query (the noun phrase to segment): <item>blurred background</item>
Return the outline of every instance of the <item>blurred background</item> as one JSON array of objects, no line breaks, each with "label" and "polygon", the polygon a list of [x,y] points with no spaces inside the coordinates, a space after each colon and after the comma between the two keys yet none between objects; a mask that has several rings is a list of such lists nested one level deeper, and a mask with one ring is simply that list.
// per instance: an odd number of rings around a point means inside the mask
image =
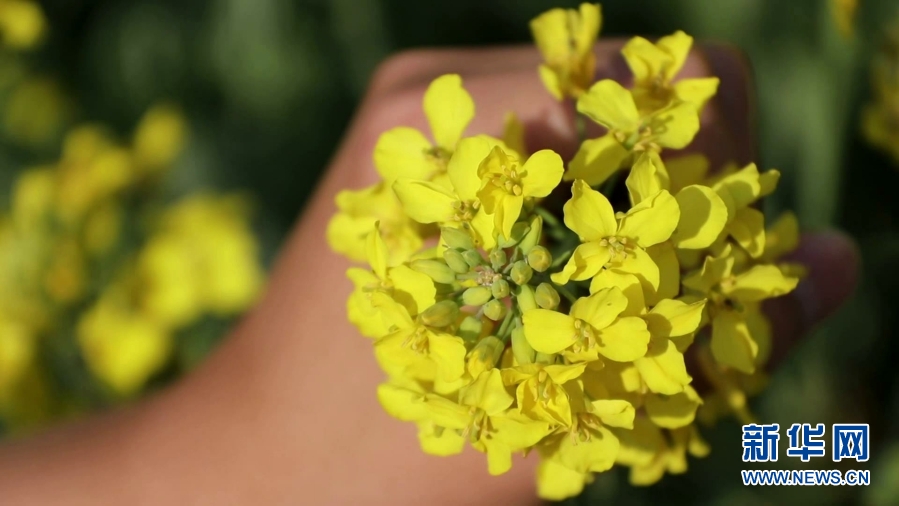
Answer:
[{"label": "blurred background", "polygon": [[[0,403],[0,432],[8,437],[54,421],[129,400],[173,380],[197,364],[214,347],[233,320],[252,303],[264,284],[265,269],[315,184],[378,63],[394,51],[421,46],[480,45],[530,41],[527,21],[549,7],[577,5],[571,1],[514,0],[433,2],[397,0],[0,0]],[[761,166],[781,169],[781,186],[767,204],[772,214],[792,207],[806,229],[843,228],[861,243],[865,276],[851,302],[805,341],[754,404],[761,418],[769,422],[869,422],[872,428],[871,462],[855,466],[873,470],[871,487],[746,488],[738,483],[740,428],[734,421],[703,430],[713,449],[709,458],[691,461],[691,471],[644,490],[628,486],[625,472],[605,473],[574,504],[859,504],[875,506],[899,504],[899,313],[890,307],[899,291],[899,43],[899,4],[890,0],[845,1],[809,0],[605,0],[602,36],[664,35],[681,28],[698,38],[729,42],[745,50],[755,70]],[[770,469],[802,465],[797,459],[782,459]],[[833,468],[829,459],[808,468]]]}]

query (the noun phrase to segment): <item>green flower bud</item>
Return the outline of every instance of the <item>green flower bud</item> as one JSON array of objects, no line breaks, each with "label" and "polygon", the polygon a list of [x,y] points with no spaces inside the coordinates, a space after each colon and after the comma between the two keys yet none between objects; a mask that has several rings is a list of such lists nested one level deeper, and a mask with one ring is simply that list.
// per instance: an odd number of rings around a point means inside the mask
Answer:
[{"label": "green flower bud", "polygon": [[474,316],[466,316],[463,320],[457,333],[459,337],[468,342],[472,343],[476,341],[481,337],[481,333],[483,329],[483,323],[481,319]]},{"label": "green flower bud", "polygon": [[504,318],[508,309],[505,304],[498,300],[494,299],[483,306],[485,316],[489,318],[494,321],[498,321]]},{"label": "green flower bud", "polygon": [[492,290],[493,297],[497,299],[503,299],[510,295],[510,287],[508,282],[504,279],[499,279],[494,281],[491,288]]},{"label": "green flower bud", "polygon": [[470,267],[463,257],[462,253],[454,249],[448,249],[444,251],[443,257],[449,268],[456,273],[463,274],[469,272]]},{"label": "green flower bud", "polygon": [[524,285],[519,287],[516,293],[516,301],[522,313],[538,307],[536,302],[534,289],[528,285]]},{"label": "green flower bud", "polygon": [[411,262],[410,267],[414,270],[428,276],[434,281],[438,283],[449,284],[454,282],[456,278],[456,273],[448,266],[446,262],[437,260],[416,260]]},{"label": "green flower bud", "polygon": [[427,309],[420,315],[422,323],[431,327],[445,327],[455,323],[459,315],[459,306],[454,302],[449,300],[445,300],[436,303]]},{"label": "green flower bud", "polygon": [[519,365],[524,365],[534,363],[536,354],[535,350],[530,345],[527,341],[524,335],[524,331],[522,327],[517,327],[511,331],[511,345],[514,357]]},{"label": "green flower bud", "polygon": [[557,308],[560,302],[560,297],[557,291],[548,283],[542,283],[536,288],[535,295],[535,300],[538,306],[542,308],[551,310]]},{"label": "green flower bud", "polygon": [[526,234],[519,244],[519,248],[526,253],[539,243],[542,237],[542,228],[543,220],[539,215],[535,215],[531,220]]},{"label": "green flower bud", "polygon": [[524,261],[518,261],[513,264],[510,275],[513,282],[519,285],[524,285],[529,282],[533,275],[533,269]]},{"label": "green flower bud", "polygon": [[465,261],[472,268],[483,264],[484,260],[482,256],[475,250],[468,250],[463,253],[463,257]]},{"label": "green flower bud", "polygon": [[489,259],[491,264],[494,269],[498,270],[502,268],[507,262],[507,256],[505,252],[501,249],[493,249],[489,254]]},{"label": "green flower bud", "polygon": [[441,237],[444,243],[451,248],[455,248],[463,250],[467,250],[474,249],[475,247],[469,231],[457,228],[445,227],[441,229]]},{"label": "green flower bud", "polygon": [[516,245],[525,237],[529,230],[529,225],[524,222],[518,222],[513,225],[511,232],[510,237],[506,239],[501,233],[497,239],[498,245],[502,248],[509,248]]},{"label": "green flower bud", "polygon": [[483,372],[494,368],[496,364],[500,359],[505,348],[505,344],[501,340],[494,336],[488,336],[478,341],[475,347],[468,353],[466,362],[467,369],[471,376],[476,378]]},{"label": "green flower bud", "polygon": [[462,299],[465,306],[481,306],[488,302],[492,297],[492,292],[490,288],[485,286],[478,286],[469,288],[463,292]]},{"label": "green flower bud", "polygon": [[536,272],[543,272],[547,270],[552,263],[552,256],[547,248],[538,245],[531,248],[527,255],[527,262]]}]

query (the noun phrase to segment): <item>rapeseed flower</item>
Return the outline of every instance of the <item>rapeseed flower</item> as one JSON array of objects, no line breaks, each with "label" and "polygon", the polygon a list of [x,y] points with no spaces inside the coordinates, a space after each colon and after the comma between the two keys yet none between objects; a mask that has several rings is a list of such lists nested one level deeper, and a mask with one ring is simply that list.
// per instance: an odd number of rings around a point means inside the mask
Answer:
[{"label": "rapeseed flower", "polygon": [[549,10],[531,21],[530,28],[537,46],[545,61],[538,69],[541,80],[552,96],[560,101],[565,97],[579,98],[593,82],[596,69],[596,59],[593,48],[602,24],[600,5],[583,3],[578,10],[557,8]]}]

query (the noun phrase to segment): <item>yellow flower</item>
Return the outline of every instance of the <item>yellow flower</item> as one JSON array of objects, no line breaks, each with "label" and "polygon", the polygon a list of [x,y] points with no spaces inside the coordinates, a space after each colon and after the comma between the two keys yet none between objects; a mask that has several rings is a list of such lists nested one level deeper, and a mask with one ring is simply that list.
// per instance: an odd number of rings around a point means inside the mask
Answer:
[{"label": "yellow flower", "polygon": [[510,409],[514,400],[507,392],[498,368],[482,373],[472,384],[460,389],[458,403],[437,397],[429,397],[425,405],[432,420],[439,426],[462,431],[463,436],[467,437],[474,448],[487,454],[489,472],[494,475],[504,474],[512,467],[511,457],[512,453],[532,446],[541,440],[549,431],[549,424],[531,420]]},{"label": "yellow flower", "polygon": [[350,267],[346,274],[354,283],[355,289],[348,303],[348,317],[360,330],[363,335],[377,339],[387,334],[389,329],[381,318],[378,311],[372,304],[372,294],[376,292],[384,293],[403,306],[406,312],[413,317],[434,304],[436,291],[433,281],[426,275],[413,270],[406,265],[388,266],[388,249],[377,228],[368,234],[365,251],[371,270]]},{"label": "yellow flower", "polygon": [[634,485],[650,485],[661,479],[665,473],[679,474],[686,471],[686,454],[704,458],[709,452],[707,444],[701,439],[695,426],[686,427],[669,431],[667,439],[663,431],[646,418],[639,418],[635,420],[633,431],[616,431],[620,444],[618,463],[630,467],[630,482]]},{"label": "yellow flower", "polygon": [[151,319],[123,305],[127,299],[126,295],[118,292],[119,287],[113,286],[98,302],[81,317],[77,327],[77,338],[88,366],[95,375],[120,395],[126,396],[136,393],[167,361],[173,347],[172,336]]},{"label": "yellow flower", "polygon": [[576,496],[582,492],[585,486],[593,481],[593,474],[588,472],[582,473],[572,470],[552,459],[545,459],[540,462],[537,472],[537,486],[538,496],[543,499],[553,501],[559,501]]},{"label": "yellow flower", "polygon": [[667,191],[663,190],[633,206],[628,212],[617,217],[605,196],[589,187],[584,181],[578,180],[573,184],[572,197],[564,206],[564,220],[567,227],[579,235],[582,244],[576,248],[562,271],[551,276],[555,283],[564,284],[571,280],[584,280],[592,278],[604,268],[636,275],[648,292],[658,288],[660,279],[659,268],[646,252],[646,248],[667,241],[675,230],[680,217],[678,203]]},{"label": "yellow flower", "polygon": [[10,97],[4,117],[5,129],[16,139],[36,147],[44,146],[56,139],[63,125],[70,116],[72,107],[56,81],[43,77],[29,77],[17,85]]},{"label": "yellow flower", "polygon": [[542,353],[550,354],[563,352],[570,360],[585,361],[597,360],[599,354],[613,361],[626,362],[645,356],[650,337],[645,321],[638,317],[619,317],[629,303],[620,289],[614,287],[598,291],[588,297],[578,299],[572,306],[569,315],[540,308],[525,311],[523,318],[525,337],[533,349]]},{"label": "yellow flower", "polygon": [[36,2],[29,0],[1,0],[0,5],[0,32],[4,44],[16,49],[27,49],[37,44],[42,38],[46,30],[46,21],[40,7]]},{"label": "yellow flower", "polygon": [[708,308],[712,324],[711,350],[716,360],[745,373],[752,373],[755,369],[759,351],[759,344],[752,332],[752,313],[757,309],[754,303],[789,293],[797,286],[798,278],[785,275],[777,266],[768,264],[757,264],[740,273],[734,273],[734,258],[731,246],[727,245],[719,256],[706,258],[701,269],[683,280],[684,287],[709,298]]},{"label": "yellow flower", "polygon": [[699,129],[699,117],[695,106],[686,102],[675,102],[649,114],[641,114],[631,92],[613,80],[603,80],[593,85],[588,92],[578,99],[577,110],[609,130],[607,134],[599,138],[584,140],[564,176],[566,180],[582,179],[592,186],[601,184],[616,171],[626,165],[632,154],[650,150],[658,152],[663,148],[680,149],[690,144]]},{"label": "yellow flower", "polygon": [[567,393],[564,387],[565,383],[578,377],[583,373],[586,364],[563,365],[559,364],[551,365],[535,363],[502,370],[502,376],[506,385],[518,385],[516,389],[517,404],[521,413],[532,419],[546,422],[550,424],[567,426],[571,425],[571,409]]},{"label": "yellow flower", "polygon": [[428,391],[415,381],[399,381],[395,378],[390,382],[379,385],[377,394],[380,403],[387,413],[400,420],[414,422],[418,425],[419,429],[418,435],[420,444],[424,452],[431,455],[444,456],[454,455],[462,452],[466,440],[462,435],[462,431],[451,429],[437,425],[432,419],[426,406],[428,399],[444,399],[438,395]]},{"label": "yellow flower", "polygon": [[851,38],[854,34],[854,26],[859,0],[829,0],[832,17],[841,35],[845,38]]},{"label": "yellow flower", "polygon": [[26,373],[33,365],[37,356],[38,348],[37,337],[29,327],[23,323],[0,315],[0,397],[7,397],[9,393],[16,388],[17,384]]},{"label": "yellow flower", "polygon": [[556,99],[560,100],[567,96],[576,98],[583,94],[594,80],[596,59],[593,48],[601,27],[602,19],[600,5],[583,3],[578,10],[557,8],[549,10],[531,21],[530,28],[536,43],[545,61],[538,69],[540,77],[547,89]]},{"label": "yellow flower", "polygon": [[138,167],[147,172],[155,172],[167,169],[182,151],[186,142],[187,132],[187,124],[182,112],[178,107],[170,103],[162,103],[154,106],[146,112],[134,132],[133,147],[135,161]]},{"label": "yellow flower", "polygon": [[439,175],[442,183],[448,161],[465,130],[475,114],[474,103],[468,92],[463,88],[461,77],[455,74],[446,74],[435,79],[428,88],[423,99],[423,108],[429,123],[435,144],[431,143],[423,133],[416,129],[408,127],[396,127],[382,134],[378,140],[374,153],[374,163],[380,175],[390,184],[400,177],[430,181]]},{"label": "yellow flower", "polygon": [[526,199],[544,197],[550,194],[560,181],[564,170],[560,156],[551,150],[542,150],[533,154],[521,165],[517,154],[506,151],[496,145],[480,165],[477,171],[483,185],[477,194],[487,213],[494,215],[495,228],[506,238],[511,237],[512,227],[519,217]]},{"label": "yellow flower", "polygon": [[366,238],[377,221],[383,237],[388,246],[390,264],[395,265],[406,260],[421,248],[422,243],[417,224],[405,214],[402,206],[389,186],[382,182],[358,191],[343,190],[337,194],[336,201],[338,212],[331,219],[327,228],[326,237],[331,249],[355,261],[366,262],[365,249]]},{"label": "yellow flower", "polygon": [[407,216],[420,223],[437,223],[448,226],[461,227],[473,232],[474,243],[486,250],[492,249],[496,244],[494,236],[494,217],[481,208],[481,202],[478,197],[481,181],[478,171],[481,164],[500,142],[487,136],[479,136],[460,140],[456,150],[448,162],[447,171],[449,186],[428,181],[399,177],[393,185],[393,189],[402,205]]},{"label": "yellow flower", "polygon": [[384,370],[392,377],[402,376],[427,381],[438,379],[450,382],[461,378],[465,371],[465,360],[466,350],[463,340],[438,328],[427,325],[420,314],[413,319],[405,307],[385,293],[378,291],[371,294],[372,304],[379,312],[387,326],[389,333],[375,341],[375,355]]},{"label": "yellow flower", "polygon": [[760,174],[754,164],[750,164],[743,168],[725,175],[716,181],[712,187],[721,198],[728,210],[728,221],[724,232],[731,237],[754,258],[761,256],[765,248],[765,237],[764,214],[752,206],[758,199],[767,195],[774,191],[780,175],[778,171],[773,169]]},{"label": "yellow flower", "polygon": [[697,111],[701,111],[705,104],[717,91],[719,79],[715,77],[675,80],[687,59],[693,41],[692,37],[680,30],[673,34],[659,39],[655,44],[641,37],[634,37],[622,48],[622,53],[634,76],[634,85],[631,91],[639,109],[647,113],[666,107],[673,102],[685,102],[691,104]]}]

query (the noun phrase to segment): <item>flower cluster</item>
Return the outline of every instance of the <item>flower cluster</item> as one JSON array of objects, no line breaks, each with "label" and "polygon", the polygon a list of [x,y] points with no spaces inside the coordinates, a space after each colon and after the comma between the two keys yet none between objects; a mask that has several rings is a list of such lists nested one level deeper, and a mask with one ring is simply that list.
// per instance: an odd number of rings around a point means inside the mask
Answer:
[{"label": "flower cluster", "polygon": [[[375,148],[374,161],[382,180],[370,188],[340,193],[327,236],[333,249],[369,264],[347,271],[355,287],[348,301],[348,317],[373,344],[375,357],[389,379],[377,389],[382,406],[394,417],[417,424],[422,450],[435,456],[461,453],[466,442],[486,455],[490,474],[508,472],[515,452],[537,452],[541,458],[537,484],[541,497],[559,499],[578,494],[593,475],[617,464],[629,467],[633,484],[652,484],[668,473],[685,472],[688,455],[703,456],[709,451],[694,423],[700,406],[709,420],[730,412],[747,419],[746,395],[757,391],[772,339],[760,302],[794,290],[802,268],[777,261],[798,244],[797,222],[787,213],[768,230],[756,203],[776,188],[778,171],[760,172],[754,164],[711,169],[702,154],[667,156],[690,145],[700,128],[699,114],[718,87],[718,78],[679,79],[693,39],[681,31],[653,43],[637,36],[621,50],[635,77],[630,90],[611,80],[594,81],[593,46],[602,22],[599,5],[582,4],[578,10],[550,9],[530,25],[545,61],[538,73],[549,92],[559,100],[575,102],[578,113],[606,128],[603,137],[585,139],[569,164],[551,150],[525,151],[520,126],[510,115],[504,138],[465,134],[476,108],[459,75],[443,75],[432,82],[422,101],[432,135],[402,126],[383,133]],[[691,374],[702,373],[713,389],[703,396],[693,388]],[[684,356],[695,352],[700,371],[688,371]]]},{"label": "flower cluster", "polygon": [[0,420],[10,429],[26,428],[52,417],[93,407],[97,395],[106,401],[137,394],[148,380],[168,365],[176,348],[176,333],[199,321],[205,315],[231,316],[247,307],[255,298],[263,279],[255,238],[249,226],[246,206],[239,197],[194,194],[166,206],[160,192],[161,182],[184,146],[187,126],[180,109],[167,103],[152,107],[141,120],[129,145],[118,142],[110,132],[95,123],[73,127],[65,136],[59,160],[22,171],[13,187],[10,210],[0,215]]}]

